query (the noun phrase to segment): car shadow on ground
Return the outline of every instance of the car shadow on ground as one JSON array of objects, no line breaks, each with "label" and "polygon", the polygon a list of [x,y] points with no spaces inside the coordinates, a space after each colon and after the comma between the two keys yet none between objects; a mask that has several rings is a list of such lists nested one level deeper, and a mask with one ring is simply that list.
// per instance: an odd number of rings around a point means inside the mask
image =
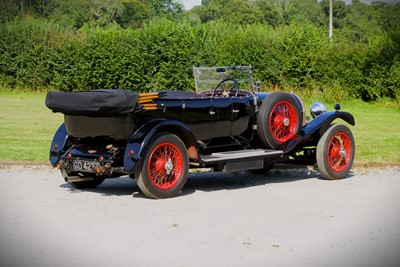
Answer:
[{"label": "car shadow on ground", "polygon": [[130,195],[134,194],[139,191],[139,189],[135,180],[126,176],[121,177],[110,179],[106,179],[102,184],[95,188],[87,189],[77,189],[68,183],[64,183],[59,186],[65,189],[72,193],[88,192],[99,193],[105,196],[123,196]]},{"label": "car shadow on ground", "polygon": [[[248,171],[234,172],[192,171],[189,174],[188,179],[181,193],[177,197],[181,197],[195,193],[196,191],[211,192],[222,190],[236,190],[245,188],[277,183],[284,183],[295,182],[307,179],[322,179],[318,171],[308,169],[305,167],[294,169],[273,169],[265,174],[255,174]],[[128,177],[122,177],[113,179],[106,179],[101,185],[96,188],[83,190],[77,189],[65,182],[59,186],[66,189],[72,193],[87,192],[98,193],[107,196],[124,196],[131,195],[137,198],[147,198],[140,190],[135,180]]]},{"label": "car shadow on ground", "polygon": [[229,173],[213,172],[214,171],[191,173],[181,194],[182,196],[187,195],[195,192],[196,191],[210,192],[222,190],[234,190],[265,185],[269,184],[295,182],[306,179],[319,178],[319,173],[314,171],[310,171],[305,168],[301,169],[288,169],[290,170],[275,169],[263,174],[255,174],[248,171],[236,172]]}]

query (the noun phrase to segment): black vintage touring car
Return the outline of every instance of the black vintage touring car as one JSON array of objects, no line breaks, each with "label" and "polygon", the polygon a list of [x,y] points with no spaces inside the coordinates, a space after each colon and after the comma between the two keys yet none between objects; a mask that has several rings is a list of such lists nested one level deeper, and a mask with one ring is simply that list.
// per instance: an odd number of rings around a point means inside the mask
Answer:
[{"label": "black vintage touring car", "polygon": [[212,168],[216,171],[229,171],[252,170],[265,173],[277,163],[314,165],[316,162],[322,176],[328,179],[339,179],[345,177],[349,172],[354,160],[355,146],[353,135],[347,126],[333,123],[337,118],[355,126],[354,117],[347,112],[340,111],[340,104],[335,105],[334,110],[327,112],[325,106],[319,102],[314,103],[311,108],[312,121],[307,121],[305,108],[301,99],[294,94],[281,92],[260,92],[259,83],[254,84],[250,65],[235,67],[205,67],[193,68],[197,92],[175,91],[162,91],[150,93],[139,93],[122,90],[99,90],[75,92],[49,92],[46,97],[46,105],[54,112],[62,112],[65,116],[65,120],[54,135],[50,150],[50,163],[60,169],[65,181],[77,188],[83,189],[99,186],[105,179],[128,175],[136,180],[143,193],[152,198],[166,198],[176,196],[183,188],[190,168]]}]

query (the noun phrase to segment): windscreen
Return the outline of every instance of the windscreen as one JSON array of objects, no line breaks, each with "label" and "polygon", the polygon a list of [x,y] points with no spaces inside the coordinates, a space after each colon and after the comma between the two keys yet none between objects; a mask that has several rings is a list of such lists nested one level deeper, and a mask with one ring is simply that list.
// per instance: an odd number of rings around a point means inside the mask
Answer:
[{"label": "windscreen", "polygon": [[193,67],[194,79],[195,77],[196,92],[199,93],[203,91],[212,90],[217,86],[219,82],[229,78],[235,79],[239,84],[241,90],[253,91],[254,86],[252,76],[252,66],[227,66],[225,67]]}]

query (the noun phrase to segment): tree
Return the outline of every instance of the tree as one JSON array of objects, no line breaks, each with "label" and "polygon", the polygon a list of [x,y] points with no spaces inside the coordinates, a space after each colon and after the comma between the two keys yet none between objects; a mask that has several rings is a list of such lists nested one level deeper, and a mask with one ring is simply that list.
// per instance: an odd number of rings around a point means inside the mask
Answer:
[{"label": "tree", "polygon": [[346,28],[346,32],[352,36],[354,41],[364,42],[368,42],[368,36],[373,36],[379,33],[380,30],[379,25],[379,12],[373,6],[369,5],[363,3],[358,0],[353,0],[352,4],[348,8],[348,13],[344,19],[344,24]]},{"label": "tree", "polygon": [[258,0],[257,3],[259,9],[263,16],[263,20],[272,26],[277,26],[281,24],[283,20],[282,18],[282,14],[279,13],[277,7],[270,3],[272,1],[264,0]]},{"label": "tree", "polygon": [[380,6],[380,16],[381,28],[385,31],[397,30],[400,29],[400,3],[398,3],[394,5],[388,5]]},{"label": "tree", "polygon": [[316,26],[320,26],[324,24],[323,23],[325,16],[320,5],[317,0],[291,0],[288,6],[284,9],[283,14],[284,20],[286,24],[296,23],[297,24],[304,24],[311,23]]},{"label": "tree", "polygon": [[62,24],[70,26],[77,29],[81,28],[85,24],[90,24],[90,14],[88,5],[87,1],[81,0],[71,0],[69,1],[55,0],[55,7],[53,13],[49,16],[52,20]]},{"label": "tree", "polygon": [[124,9],[120,16],[117,19],[118,24],[125,28],[131,27],[136,28],[142,26],[143,22],[147,21],[149,19],[150,15],[149,7],[150,6],[146,5],[145,1],[139,0],[123,0],[122,3],[124,7]]},{"label": "tree", "polygon": [[251,5],[249,1],[245,0],[229,0],[224,8],[222,13],[224,20],[230,22],[244,25],[248,24],[259,23],[263,21],[263,14],[261,13],[256,5]]},{"label": "tree", "polygon": [[2,1],[0,4],[0,23],[13,19],[19,12],[19,8],[18,7],[15,3],[14,0],[2,0]]},{"label": "tree", "polygon": [[[336,28],[342,28],[344,25],[344,20],[347,15],[348,11],[348,8],[344,2],[339,0],[340,1],[334,0],[333,3],[333,27]],[[320,4],[325,15],[325,25],[328,25],[329,15],[329,10],[330,0],[323,0]]]},{"label": "tree", "polygon": [[105,26],[113,24],[117,24],[123,27],[140,27],[145,22],[154,17],[167,17],[172,19],[183,10],[182,4],[176,0],[153,0],[149,1],[143,0],[71,0],[67,1],[63,0],[30,0],[33,1],[48,1],[47,7],[54,6],[53,10],[50,15],[50,19],[76,28],[80,28],[85,24],[92,27]]},{"label": "tree", "polygon": [[196,7],[191,11],[194,13],[199,17],[201,22],[204,23],[211,21],[220,19],[222,16],[222,8],[223,6],[226,2],[226,0],[203,0],[201,6]]},{"label": "tree", "polygon": [[124,7],[121,1],[111,0],[90,0],[89,3],[89,7],[90,23],[94,26],[104,26],[115,23],[117,19],[123,12]]},{"label": "tree", "polygon": [[160,17],[168,17],[172,16],[177,13],[181,13],[183,10],[183,6],[181,2],[176,0],[149,0],[146,2],[148,2],[150,10],[150,16],[155,17],[159,16]]}]

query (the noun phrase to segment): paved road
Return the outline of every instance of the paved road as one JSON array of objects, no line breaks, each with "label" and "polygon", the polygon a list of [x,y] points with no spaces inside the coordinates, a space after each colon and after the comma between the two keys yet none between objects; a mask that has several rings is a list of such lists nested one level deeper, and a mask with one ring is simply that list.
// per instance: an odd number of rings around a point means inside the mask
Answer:
[{"label": "paved road", "polygon": [[400,169],[392,168],[381,170],[358,170],[349,178],[338,181],[320,180],[316,172],[274,170],[267,176],[250,174],[243,172],[234,174],[220,173],[191,173],[183,192],[179,197],[163,200],[150,200],[140,193],[134,180],[127,178],[106,180],[99,188],[87,191],[76,190],[64,183],[59,173],[48,167],[35,168],[3,167],[0,171],[1,190],[0,195],[0,264],[5,267],[12,266],[179,266],[380,266],[400,266]]}]

